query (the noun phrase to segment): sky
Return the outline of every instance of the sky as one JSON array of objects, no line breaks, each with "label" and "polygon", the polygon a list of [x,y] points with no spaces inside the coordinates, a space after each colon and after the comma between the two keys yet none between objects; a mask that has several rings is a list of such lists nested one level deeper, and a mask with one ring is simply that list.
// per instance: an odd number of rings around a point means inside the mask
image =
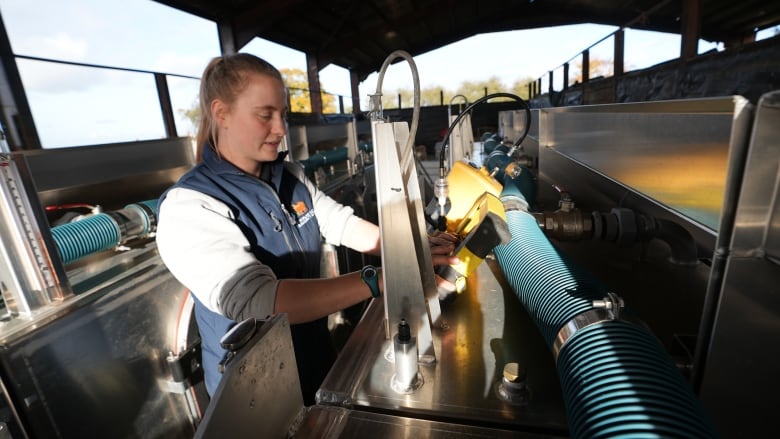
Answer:
[{"label": "sky", "polygon": [[[192,107],[197,96],[197,81],[208,61],[219,53],[216,24],[149,0],[0,0],[0,10],[14,53],[20,55],[181,75],[190,78],[167,77],[175,111]],[[64,65],[16,58],[43,147],[56,147],[165,137],[152,75]],[[518,79],[542,77],[545,82],[551,69],[560,79],[563,62],[575,64],[581,51],[614,32],[616,27],[588,24],[551,28],[483,34],[414,57],[422,88],[439,85],[452,92],[464,81],[482,81],[496,75],[508,88]],[[679,35],[629,30],[626,34],[626,70],[643,68],[677,57],[680,49]],[[241,50],[261,56],[279,68],[306,69],[305,54],[256,37]],[[327,66],[320,73],[322,90],[344,96],[347,104],[351,95],[348,72],[339,66]],[[409,64],[402,62],[388,68],[383,83],[383,93],[413,86]],[[360,84],[361,107],[366,110],[368,95],[376,91],[377,72]],[[611,58],[611,39],[591,48],[591,58]],[[183,116],[177,115],[177,128],[180,135],[192,130]],[[701,43],[699,52],[717,48],[715,44]]]}]

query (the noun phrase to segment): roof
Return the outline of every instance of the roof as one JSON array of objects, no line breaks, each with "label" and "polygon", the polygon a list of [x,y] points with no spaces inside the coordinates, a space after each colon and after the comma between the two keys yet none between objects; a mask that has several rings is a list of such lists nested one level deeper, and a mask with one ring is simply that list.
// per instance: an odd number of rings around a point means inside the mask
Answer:
[{"label": "roof", "polygon": [[[316,57],[320,69],[332,63],[355,73],[360,80],[380,69],[387,56],[395,50],[403,50],[415,56],[480,33],[538,28],[573,24],[590,23],[664,32],[680,33],[681,13],[680,5],[687,2],[676,0],[657,1],[653,0],[287,0],[277,1],[239,0],[154,0],[161,3],[218,23],[221,32],[231,28],[237,49],[243,46],[257,36]],[[701,14],[700,36],[705,40],[723,42],[740,40],[758,30],[780,24],[780,2],[763,0],[693,0],[692,5],[697,3]]]}]

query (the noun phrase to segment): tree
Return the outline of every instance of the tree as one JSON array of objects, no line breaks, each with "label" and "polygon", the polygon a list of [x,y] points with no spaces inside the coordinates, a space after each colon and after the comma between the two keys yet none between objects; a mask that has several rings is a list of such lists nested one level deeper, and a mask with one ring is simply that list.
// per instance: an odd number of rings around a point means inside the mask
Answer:
[{"label": "tree", "polygon": [[529,99],[531,98],[529,89],[528,85],[536,81],[532,78],[529,77],[524,79],[518,79],[512,84],[511,91],[514,94],[524,99]]},{"label": "tree", "polygon": [[398,96],[401,95],[401,107],[405,108],[409,108],[413,106],[413,100],[414,94],[412,89],[403,88],[397,89],[393,92],[383,92],[381,100],[383,109],[399,108]]},{"label": "tree", "polygon": [[[398,96],[401,95],[401,108],[409,108],[413,107],[414,94],[412,89],[406,88],[402,88],[387,92],[382,93],[382,104],[383,108],[398,108]],[[442,104],[442,94],[444,91],[444,105],[448,104],[448,93],[438,86],[433,86],[420,89],[420,106],[434,106]]]},{"label": "tree", "polygon": [[[453,101],[453,97],[460,95],[460,96],[465,97],[469,104],[485,96],[485,95],[500,92],[507,92],[507,88],[495,74],[486,80],[480,81],[464,81],[454,92],[446,90],[439,86],[431,86],[420,89],[420,106],[450,105],[451,100],[453,105],[459,105],[466,104],[465,100],[460,97]],[[382,105],[384,109],[398,108],[398,96],[401,95],[401,107],[410,109],[413,105],[413,91],[408,88],[401,88],[393,91],[383,93],[382,98]],[[494,101],[507,100],[503,98],[496,98]],[[528,79],[525,83],[532,80]]]},{"label": "tree", "polygon": [[[605,77],[613,75],[614,64],[612,59],[604,59],[591,57],[589,61],[589,78],[593,78],[601,76]],[[581,57],[580,60],[575,64],[578,74],[574,79],[577,82],[583,82],[583,78],[582,71],[583,67]]]},{"label": "tree", "polygon": [[[289,111],[294,112],[311,112],[310,96],[307,79],[304,72],[299,69],[280,69],[284,83],[288,90],[290,105]],[[180,115],[190,121],[193,127],[197,130],[200,120],[200,116],[199,99],[196,97],[191,107],[177,110]],[[335,96],[326,92],[322,92],[322,97],[323,113],[337,113]]]},{"label": "tree", "polygon": [[465,96],[469,102],[473,102],[489,94],[500,92],[506,92],[507,88],[506,87],[497,76],[493,75],[486,80],[480,81],[464,81],[456,91],[456,95],[459,94]]},{"label": "tree", "polygon": [[[299,69],[284,68],[279,70],[288,89],[290,106],[289,111],[307,113],[311,112],[310,90],[306,74],[303,70]],[[323,113],[336,113],[335,97],[332,94],[321,92]],[[322,82],[319,86],[324,89]]]},{"label": "tree", "polygon": [[[420,97],[421,106],[433,106],[442,104],[442,88],[433,86],[435,87],[428,87],[421,89],[421,99]],[[444,101],[445,106],[448,101]]]},{"label": "tree", "polygon": [[200,122],[200,113],[199,99],[196,97],[190,108],[186,109],[179,109],[177,110],[179,114],[190,122],[192,130],[189,130],[188,135],[194,136],[194,131],[196,131]]},{"label": "tree", "polygon": [[[528,98],[528,83],[533,82],[531,78],[519,79],[513,82],[511,89],[506,87],[497,76],[493,75],[486,80],[478,81],[463,81],[455,91],[447,90],[440,86],[431,86],[420,89],[420,106],[450,105],[457,106],[464,106],[477,100],[488,94],[500,92],[510,92],[522,98]],[[302,69],[288,69],[280,69],[286,87],[288,87],[290,112],[311,112],[308,83],[305,73]],[[401,108],[412,108],[414,95],[412,88],[400,88],[393,91],[384,92],[382,96],[382,109],[397,109],[399,102],[398,97],[401,96]],[[197,99],[190,109],[178,109],[179,114],[191,121],[196,128],[200,118],[200,112]],[[323,113],[337,113],[336,96],[322,91]],[[596,68],[607,63],[596,59]],[[348,105],[344,110],[349,114],[352,110]],[[510,99],[497,98],[490,102]],[[453,100],[459,94],[467,99],[459,98]]]},{"label": "tree", "polygon": [[288,89],[289,112],[311,112],[311,107],[310,103],[308,82],[305,73],[299,69],[284,68],[279,70]]}]

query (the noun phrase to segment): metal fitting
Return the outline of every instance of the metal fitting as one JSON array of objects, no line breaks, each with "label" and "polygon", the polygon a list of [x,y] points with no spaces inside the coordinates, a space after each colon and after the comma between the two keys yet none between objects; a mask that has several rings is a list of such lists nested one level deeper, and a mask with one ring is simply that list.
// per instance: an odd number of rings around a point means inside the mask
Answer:
[{"label": "metal fitting", "polygon": [[611,292],[609,292],[603,299],[599,300],[594,300],[592,304],[595,308],[604,309],[610,311],[613,317],[612,319],[615,320],[619,319],[622,311],[624,307],[624,303],[623,299],[616,294]]},{"label": "metal fitting", "polygon": [[553,344],[553,353],[556,361],[560,352],[568,340],[574,336],[577,332],[592,325],[618,320],[625,321],[630,321],[636,324],[642,325],[632,319],[626,319],[623,314],[624,302],[617,294],[610,292],[602,300],[594,300],[592,304],[594,308],[581,313],[573,317],[560,328]]},{"label": "metal fitting", "polygon": [[526,384],[526,370],[518,363],[512,362],[505,365],[503,371],[503,377],[496,387],[496,393],[500,399],[514,405],[523,405],[527,403],[529,394],[529,390]]}]

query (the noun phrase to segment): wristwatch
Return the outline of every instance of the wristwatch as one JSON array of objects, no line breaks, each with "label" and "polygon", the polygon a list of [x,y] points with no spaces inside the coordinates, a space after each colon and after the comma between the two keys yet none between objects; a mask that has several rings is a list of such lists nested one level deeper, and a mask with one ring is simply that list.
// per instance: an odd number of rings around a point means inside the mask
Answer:
[{"label": "wristwatch", "polygon": [[372,265],[367,265],[363,267],[360,273],[361,274],[361,278],[368,286],[371,292],[372,297],[376,298],[380,297],[379,281],[378,272],[377,268]]}]

